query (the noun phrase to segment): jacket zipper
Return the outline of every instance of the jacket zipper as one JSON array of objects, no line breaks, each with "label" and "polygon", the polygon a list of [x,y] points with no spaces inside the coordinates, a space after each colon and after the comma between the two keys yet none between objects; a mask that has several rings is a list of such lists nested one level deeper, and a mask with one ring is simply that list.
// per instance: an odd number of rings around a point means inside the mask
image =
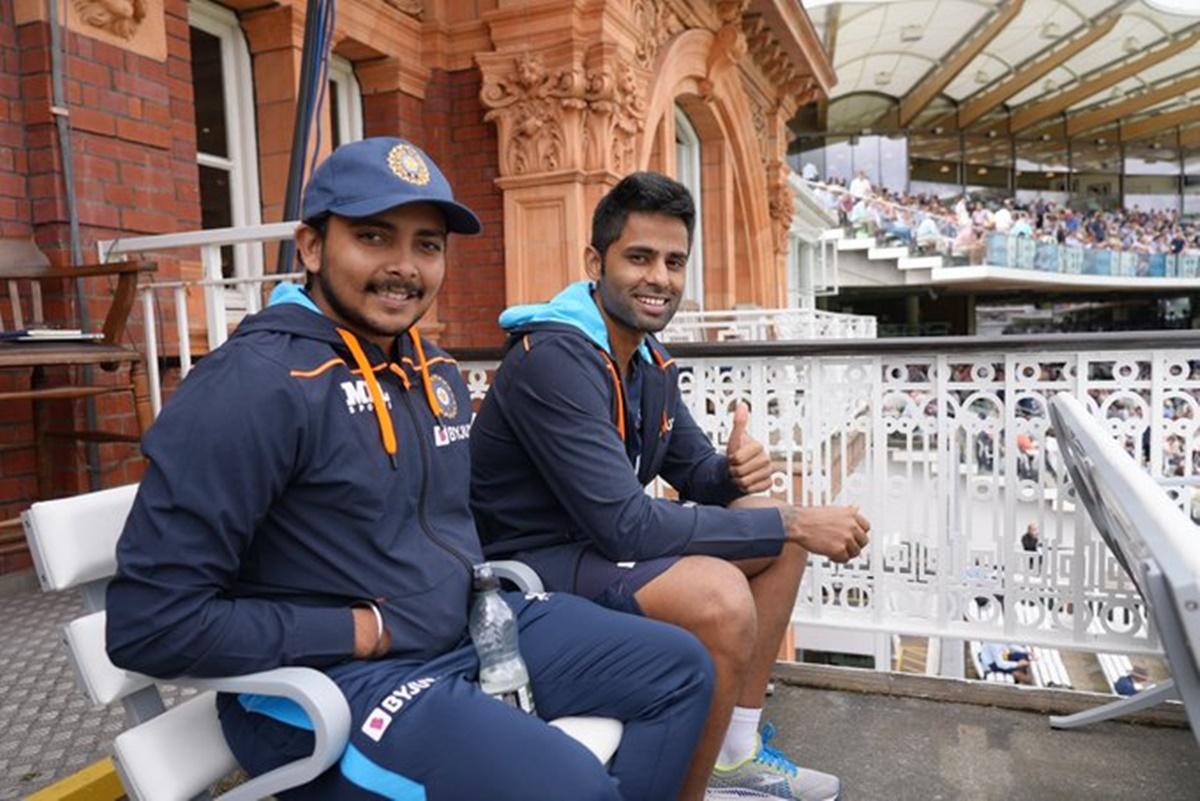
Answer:
[{"label": "jacket zipper", "polygon": [[408,391],[402,393],[406,408],[414,427],[422,461],[421,479],[418,498],[417,514],[419,523],[426,536],[434,543],[457,559],[463,566],[469,576],[473,576],[473,566],[466,557],[440,538],[433,530],[426,517],[425,502],[429,479],[429,473],[432,467],[424,437]]}]

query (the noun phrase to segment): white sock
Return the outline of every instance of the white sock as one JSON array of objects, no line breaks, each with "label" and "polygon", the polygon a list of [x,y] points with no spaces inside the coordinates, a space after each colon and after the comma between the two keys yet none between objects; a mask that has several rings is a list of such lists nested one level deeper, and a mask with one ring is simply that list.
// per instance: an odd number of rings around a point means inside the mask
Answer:
[{"label": "white sock", "polygon": [[733,710],[730,723],[717,759],[717,766],[733,766],[754,755],[757,745],[757,733],[762,713],[762,708],[747,708],[735,706]]}]

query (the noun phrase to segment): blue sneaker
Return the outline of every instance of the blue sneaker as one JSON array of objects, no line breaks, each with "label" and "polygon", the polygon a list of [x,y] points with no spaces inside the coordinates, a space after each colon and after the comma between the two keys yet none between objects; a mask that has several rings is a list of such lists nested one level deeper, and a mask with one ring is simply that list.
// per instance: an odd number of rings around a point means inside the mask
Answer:
[{"label": "blue sneaker", "polygon": [[777,735],[774,726],[769,723],[763,727],[755,753],[740,763],[729,767],[715,766],[708,787],[713,798],[722,797],[726,794],[739,792],[757,794],[732,797],[760,797],[764,795],[790,801],[836,801],[840,794],[840,781],[837,777],[817,771],[798,767],[782,752],[769,746],[769,741]]}]

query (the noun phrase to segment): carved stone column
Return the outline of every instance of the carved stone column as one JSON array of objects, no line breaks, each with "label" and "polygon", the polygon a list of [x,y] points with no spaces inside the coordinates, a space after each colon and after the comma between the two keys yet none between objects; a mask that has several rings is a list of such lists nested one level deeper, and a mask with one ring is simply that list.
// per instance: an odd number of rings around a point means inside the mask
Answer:
[{"label": "carved stone column", "polygon": [[633,17],[623,4],[577,3],[500,3],[499,9],[486,15],[495,50],[475,55],[483,77],[480,99],[487,110],[485,119],[497,125],[500,151],[500,178],[496,181],[503,193],[506,261],[506,299],[509,304],[547,299],[568,283],[583,277],[583,253],[590,231],[590,212],[601,195],[622,176],[638,168],[637,159],[645,126],[647,69],[638,62],[639,43]]}]

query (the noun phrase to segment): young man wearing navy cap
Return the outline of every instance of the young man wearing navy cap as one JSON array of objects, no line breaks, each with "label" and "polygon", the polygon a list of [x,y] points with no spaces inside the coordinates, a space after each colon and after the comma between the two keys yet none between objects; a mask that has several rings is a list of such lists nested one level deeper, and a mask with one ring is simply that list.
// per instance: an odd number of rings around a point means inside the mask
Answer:
[{"label": "young man wearing navy cap", "polygon": [[[311,784],[282,795],[288,799],[665,799],[676,798],[709,706],[712,664],[694,637],[668,624],[629,619],[571,595],[505,596],[515,613],[539,715],[548,719],[575,714],[618,718],[626,727],[609,772],[582,746],[542,721],[485,695],[476,684],[478,663],[466,630],[473,565],[483,561],[468,502],[470,398],[453,359],[420,337],[415,326],[443,284],[448,233],[478,233],[478,218],[455,200],[439,168],[414,145],[399,139],[375,138],[342,146],[311,175],[296,239],[308,284],[277,288],[267,309],[244,320],[227,343],[206,357],[179,388],[143,441],[150,463],[118,547],[118,571],[108,590],[108,649],[115,665],[159,677],[236,675],[290,664],[320,668],[338,684],[352,709],[351,739],[342,760]],[[256,775],[311,752],[314,742],[308,717],[295,703],[276,697],[226,694],[217,701],[225,737],[243,767]]]}]

